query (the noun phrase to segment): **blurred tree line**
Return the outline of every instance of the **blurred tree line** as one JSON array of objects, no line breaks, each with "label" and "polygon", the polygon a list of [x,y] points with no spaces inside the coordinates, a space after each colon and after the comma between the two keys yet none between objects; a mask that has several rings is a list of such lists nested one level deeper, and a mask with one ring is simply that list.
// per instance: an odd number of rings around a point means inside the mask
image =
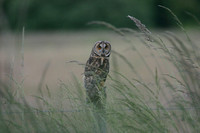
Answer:
[{"label": "blurred tree line", "polygon": [[185,12],[187,11],[193,14],[198,18],[200,18],[200,0],[106,0],[108,1],[100,0],[0,0],[0,29],[5,29],[5,28],[14,30],[21,29],[22,26],[24,26],[29,30],[50,30],[71,29],[75,29],[88,28],[86,25],[88,22],[96,20],[105,21],[110,23],[116,26],[123,27],[130,27],[134,25],[129,19],[125,19],[127,15],[131,15],[139,19],[146,25],[150,27],[166,28],[175,25],[172,15],[163,8],[158,7],[158,5],[162,5],[167,7],[171,9],[180,19],[184,24],[189,25],[193,25],[195,22],[195,20]]}]

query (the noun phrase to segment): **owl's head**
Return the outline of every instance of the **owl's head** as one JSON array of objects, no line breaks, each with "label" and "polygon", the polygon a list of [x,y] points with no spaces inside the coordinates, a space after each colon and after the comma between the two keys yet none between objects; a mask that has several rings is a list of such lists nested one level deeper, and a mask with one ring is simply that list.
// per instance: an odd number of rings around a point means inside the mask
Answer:
[{"label": "owl's head", "polygon": [[94,46],[92,52],[93,53],[98,56],[103,57],[109,57],[110,55],[111,50],[111,46],[109,42],[105,41],[97,41]]}]

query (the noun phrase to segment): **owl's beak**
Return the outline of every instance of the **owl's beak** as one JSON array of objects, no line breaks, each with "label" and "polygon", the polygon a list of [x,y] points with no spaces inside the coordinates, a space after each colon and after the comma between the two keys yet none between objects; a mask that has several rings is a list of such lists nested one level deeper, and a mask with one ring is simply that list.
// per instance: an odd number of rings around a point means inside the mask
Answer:
[{"label": "owl's beak", "polygon": [[102,52],[102,54],[100,55],[105,56],[105,49],[103,47]]}]

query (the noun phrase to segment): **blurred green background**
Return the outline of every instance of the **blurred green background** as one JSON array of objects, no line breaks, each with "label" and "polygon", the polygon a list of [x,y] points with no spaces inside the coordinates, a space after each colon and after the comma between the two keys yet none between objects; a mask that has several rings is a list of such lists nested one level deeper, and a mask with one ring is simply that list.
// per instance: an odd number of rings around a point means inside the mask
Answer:
[{"label": "blurred green background", "polygon": [[76,30],[90,28],[95,28],[91,26],[87,26],[88,22],[95,20],[105,21],[119,27],[132,27],[133,23],[128,19],[126,19],[126,15],[131,15],[139,19],[146,25],[149,27],[158,28],[167,28],[172,27],[176,24],[173,20],[171,15],[167,11],[162,8],[158,7],[158,5],[162,5],[167,7],[171,9],[180,19],[186,26],[194,26],[196,23],[194,19],[190,19],[192,17],[185,12],[189,12],[193,14],[198,18],[200,18],[200,0],[106,0],[108,1],[102,0],[1,0],[0,5],[0,29],[9,29],[14,30],[21,29],[22,26],[26,26],[26,30],[67,30],[65,29]]}]

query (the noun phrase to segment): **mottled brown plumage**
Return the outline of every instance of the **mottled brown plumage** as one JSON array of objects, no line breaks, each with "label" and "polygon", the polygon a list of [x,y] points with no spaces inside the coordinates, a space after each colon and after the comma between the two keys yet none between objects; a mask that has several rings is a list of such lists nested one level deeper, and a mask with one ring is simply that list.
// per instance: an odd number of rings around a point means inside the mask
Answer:
[{"label": "mottled brown plumage", "polygon": [[105,41],[100,41],[96,42],[92,50],[89,58],[86,63],[84,75],[85,75],[84,81],[84,85],[86,89],[87,99],[88,102],[91,102],[95,104],[96,106],[101,107],[102,107],[102,103],[103,101],[106,97],[106,88],[104,85],[105,82],[108,74],[109,72],[109,59],[111,48],[111,46],[109,42]]}]

